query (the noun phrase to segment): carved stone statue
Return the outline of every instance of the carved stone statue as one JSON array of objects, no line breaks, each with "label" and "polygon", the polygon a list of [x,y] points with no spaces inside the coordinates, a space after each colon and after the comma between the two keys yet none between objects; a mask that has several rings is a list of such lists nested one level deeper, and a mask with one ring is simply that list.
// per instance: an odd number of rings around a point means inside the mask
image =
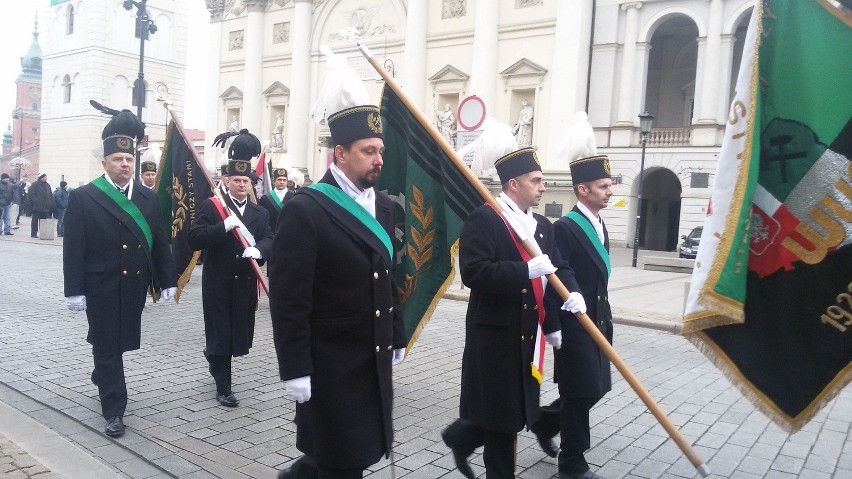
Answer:
[{"label": "carved stone statue", "polygon": [[445,110],[437,113],[437,126],[441,134],[455,150],[456,145],[455,143],[457,128],[457,124],[455,116],[451,109],[449,104],[445,104]]},{"label": "carved stone statue", "polygon": [[272,139],[272,146],[279,148],[283,148],[284,144],[283,139],[284,125],[284,121],[281,116],[281,113],[276,113],[276,122],[273,130]]},{"label": "carved stone statue", "polygon": [[532,135],[534,110],[527,100],[522,100],[522,105],[517,122],[513,129],[517,143],[519,147],[527,147],[532,145]]},{"label": "carved stone statue", "polygon": [[230,125],[230,131],[236,133],[240,131],[239,123],[236,115],[235,115],[233,116],[232,117],[232,121]]}]

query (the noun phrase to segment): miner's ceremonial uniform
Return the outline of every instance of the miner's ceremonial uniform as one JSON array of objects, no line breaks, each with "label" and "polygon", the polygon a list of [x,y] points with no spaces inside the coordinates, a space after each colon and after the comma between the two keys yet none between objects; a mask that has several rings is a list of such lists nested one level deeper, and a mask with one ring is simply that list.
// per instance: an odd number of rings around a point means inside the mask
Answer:
[{"label": "miner's ceremonial uniform", "polygon": [[276,233],[276,228],[277,220],[284,203],[290,200],[293,196],[294,192],[286,188],[279,190],[275,187],[274,182],[276,179],[282,177],[287,178],[287,170],[283,168],[276,168],[271,171],[271,176],[273,183],[272,187],[268,193],[260,197],[257,203],[268,211],[270,220],[270,226],[273,232]]},{"label": "miner's ceremonial uniform", "polygon": [[[270,306],[280,375],[290,396],[297,400],[295,419],[297,430],[296,447],[306,455],[278,475],[284,477],[361,477],[364,469],[390,453],[393,439],[392,414],[392,361],[401,360],[406,342],[393,279],[394,257],[391,242],[394,226],[393,203],[386,194],[356,187],[335,163],[318,183],[301,189],[284,206],[280,216],[270,262]],[[377,107],[364,106],[342,111],[329,119],[336,150],[344,144],[358,145],[365,138],[382,138]],[[373,120],[374,130],[367,130],[367,118]]]},{"label": "miner's ceremonial uniform", "polygon": [[[122,353],[140,348],[141,316],[148,289],[154,280],[163,289],[163,298],[169,301],[174,294],[177,278],[156,194],[132,179],[133,149],[134,138],[141,137],[144,127],[130,111],[108,111],[116,115],[104,131],[105,174],[71,192],[66,216],[63,252],[64,290],[69,309],[76,311],[86,310],[89,326],[87,340],[92,346],[95,365],[91,380],[98,386],[103,416],[108,422],[105,434],[119,437],[124,431],[123,421],[127,400]],[[107,162],[124,154],[126,183],[122,188],[110,177]]]}]

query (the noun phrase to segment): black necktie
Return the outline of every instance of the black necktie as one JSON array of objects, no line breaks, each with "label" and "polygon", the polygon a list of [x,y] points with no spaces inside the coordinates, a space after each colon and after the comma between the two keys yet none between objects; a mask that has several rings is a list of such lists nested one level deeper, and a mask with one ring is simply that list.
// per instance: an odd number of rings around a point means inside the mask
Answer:
[{"label": "black necktie", "polygon": [[126,197],[127,197],[127,192],[128,188],[123,188],[116,186],[117,189]]},{"label": "black necktie", "polygon": [[237,199],[233,199],[234,202],[237,207],[241,208],[245,206],[247,202],[247,199],[242,201],[236,200]]}]

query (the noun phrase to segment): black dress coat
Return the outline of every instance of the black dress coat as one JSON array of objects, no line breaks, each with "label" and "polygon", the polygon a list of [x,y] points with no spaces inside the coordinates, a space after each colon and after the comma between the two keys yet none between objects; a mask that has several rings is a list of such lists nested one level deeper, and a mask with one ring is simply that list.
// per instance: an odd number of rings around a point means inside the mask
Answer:
[{"label": "black dress coat", "polygon": [[[266,209],[269,214],[269,221],[271,229],[274,233],[276,230],[276,226],[278,217],[282,208],[277,205],[270,197],[270,195],[275,194],[274,190],[258,198],[258,205],[259,205]],[[294,190],[288,190],[282,201],[282,207],[294,194]]]},{"label": "black dress coat", "polygon": [[156,195],[136,180],[132,189],[131,200],[141,211],[151,230],[153,247],[149,250],[142,232],[130,216],[102,191],[90,183],[74,190],[70,194],[66,215],[63,250],[64,291],[65,297],[86,295],[89,328],[87,341],[92,344],[94,354],[117,354],[140,348],[141,315],[149,287],[154,279],[161,288],[176,287],[177,277]]},{"label": "black dress coat", "polygon": [[[210,198],[201,203],[197,217],[191,227],[188,237],[190,246],[196,250],[205,250],[202,277],[202,297],[207,355],[236,356],[247,355],[252,345],[258,296],[257,277],[247,258],[241,258],[244,248],[234,237],[233,233],[225,231],[224,221]],[[256,247],[261,253],[260,265],[268,258],[272,242],[272,236],[267,211],[248,200],[242,215],[226,196],[226,201],[256,240]]]},{"label": "black dress coat", "polygon": [[[535,423],[539,415],[539,385],[531,373],[538,318],[538,311],[527,264],[522,259],[504,222],[490,206],[484,205],[470,214],[460,234],[459,259],[462,282],[471,289],[466,319],[465,347],[462,362],[460,406],[460,417],[474,422],[484,429],[497,432],[514,433]],[[553,264],[558,268],[565,267],[555,247],[552,224],[543,216],[535,214],[537,224],[535,238],[543,253],[549,255]],[[543,329],[545,334],[558,330],[559,324],[552,315],[546,315]],[[562,273],[568,288],[575,286],[569,269]]]},{"label": "black dress coat", "polygon": [[[311,377],[312,395],[309,401],[296,405],[297,448],[327,468],[365,468],[390,452],[393,438],[392,413],[393,392],[391,363],[393,350],[405,347],[404,327],[397,313],[398,305],[393,278],[393,263],[387,249],[372,232],[350,213],[319,191],[303,187],[284,205],[279,219],[270,262],[270,303],[274,338],[281,380],[287,380],[307,376]],[[394,229],[393,203],[384,193],[376,192],[376,219],[391,238]],[[339,187],[328,171],[320,182]]]},{"label": "black dress coat", "polygon": [[[598,399],[604,396],[611,388],[610,362],[603,351],[597,346],[573,314],[565,311],[559,311],[563,340],[561,349],[555,351],[557,380],[559,386],[560,396]],[[572,220],[562,217],[554,223],[556,246],[564,260],[570,264],[587,306],[587,314],[611,344],[613,336],[612,314],[608,298],[608,276],[605,263],[583,230]],[[608,232],[604,225],[605,242],[603,247],[609,252]],[[576,207],[572,210],[578,212],[584,221],[591,223]]]}]

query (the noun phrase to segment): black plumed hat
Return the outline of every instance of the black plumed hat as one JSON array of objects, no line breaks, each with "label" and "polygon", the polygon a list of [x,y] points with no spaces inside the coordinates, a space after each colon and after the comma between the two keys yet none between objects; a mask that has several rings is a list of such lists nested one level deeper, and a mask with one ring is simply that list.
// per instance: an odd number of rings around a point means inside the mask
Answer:
[{"label": "black plumed hat", "polygon": [[239,133],[230,132],[222,133],[215,138],[212,146],[225,147],[227,138],[234,137],[228,149],[228,158],[235,160],[248,160],[260,154],[262,150],[261,144],[258,138],[246,129],[242,129]]},{"label": "black plumed hat", "polygon": [[119,152],[135,154],[135,142],[141,140],[145,134],[145,124],[135,115],[131,111],[126,109],[119,111],[105,106],[91,99],[90,104],[95,108],[104,113],[112,116],[112,118],[102,131],[102,138],[104,146],[104,156]]}]

